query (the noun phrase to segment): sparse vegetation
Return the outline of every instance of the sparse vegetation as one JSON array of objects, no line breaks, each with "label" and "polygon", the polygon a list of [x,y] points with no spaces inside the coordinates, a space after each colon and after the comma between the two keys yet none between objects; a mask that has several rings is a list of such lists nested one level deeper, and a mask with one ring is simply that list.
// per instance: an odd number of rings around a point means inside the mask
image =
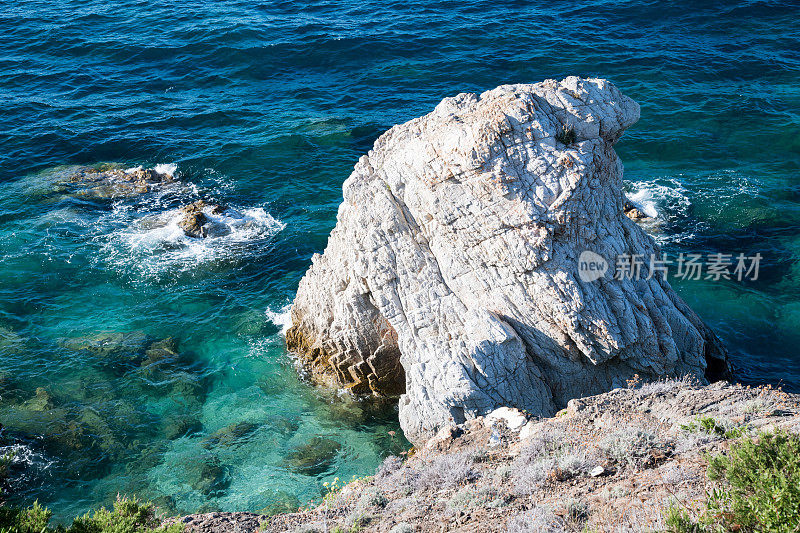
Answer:
[{"label": "sparse vegetation", "polygon": [[567,502],[566,511],[566,520],[572,529],[579,531],[583,530],[589,518],[589,506],[585,501],[573,499]]},{"label": "sparse vegetation", "polygon": [[477,488],[469,486],[463,488],[454,494],[448,501],[448,508],[459,510],[467,510],[472,508],[484,506],[493,507],[501,507],[504,503],[504,499],[497,489],[490,487]]},{"label": "sparse vegetation", "polygon": [[628,381],[628,388],[636,388],[640,395],[653,395],[671,393],[686,387],[698,385],[697,379],[690,375],[686,375],[679,378],[671,378],[643,383],[638,375],[635,375],[634,378]]},{"label": "sparse vegetation", "polygon": [[555,136],[556,141],[562,144],[566,145],[570,145],[576,142],[576,134],[573,128],[569,126],[564,126]]},{"label": "sparse vegetation", "polygon": [[565,531],[566,524],[562,518],[556,515],[548,509],[542,506],[534,506],[534,507],[509,519],[506,526],[509,533],[553,533]]},{"label": "sparse vegetation", "polygon": [[623,468],[640,468],[649,452],[662,446],[656,435],[640,427],[626,427],[607,436],[598,444],[601,452],[619,466]]},{"label": "sparse vegetation", "polygon": [[7,492],[6,488],[9,472],[9,468],[14,459],[14,452],[8,451],[3,454],[0,458],[0,501],[4,501]]},{"label": "sparse vegetation", "polygon": [[520,454],[513,463],[514,484],[516,493],[520,495],[525,495],[529,494],[549,481],[561,481],[587,473],[595,463],[586,451],[570,444],[566,444],[563,434],[556,432],[547,432],[533,438],[522,450]]},{"label": "sparse vegetation", "polygon": [[718,421],[712,417],[706,416],[698,416],[693,421],[688,424],[681,425],[681,429],[690,432],[702,432],[710,435],[714,435],[728,439],[733,439],[741,437],[746,432],[745,428],[727,423]]},{"label": "sparse vegetation", "polygon": [[477,471],[473,468],[474,460],[473,454],[467,453],[457,453],[457,454],[437,456],[432,460],[426,463],[419,474],[416,484],[417,490],[424,490],[428,488],[449,488],[457,486],[464,482],[475,480],[478,476]]}]

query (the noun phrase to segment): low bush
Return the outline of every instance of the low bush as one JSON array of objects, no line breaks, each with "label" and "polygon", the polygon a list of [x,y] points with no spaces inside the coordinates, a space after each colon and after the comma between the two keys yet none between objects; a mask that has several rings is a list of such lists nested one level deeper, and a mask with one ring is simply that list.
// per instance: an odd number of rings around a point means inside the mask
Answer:
[{"label": "low bush", "polygon": [[663,447],[663,443],[659,442],[658,438],[655,434],[638,427],[627,427],[605,437],[598,445],[600,452],[621,467],[640,468],[649,451]]},{"label": "low bush", "polygon": [[721,438],[732,439],[738,438],[744,435],[746,430],[743,427],[734,425],[729,422],[722,422],[718,421],[712,417],[703,417],[701,416],[696,418],[688,424],[681,425],[681,429],[690,432],[698,432],[717,436]]},{"label": "low bush", "polygon": [[564,126],[563,129],[556,133],[555,138],[559,143],[566,145],[570,145],[576,142],[576,134],[573,128],[568,126]]},{"label": "low bush", "polygon": [[104,508],[75,519],[69,527],[65,528],[63,526],[51,527],[49,523],[52,513],[37,502],[27,509],[17,509],[6,507],[0,507],[0,533],[181,533],[184,529],[183,525],[162,526],[156,515],[154,507],[149,503],[143,503],[134,498],[125,498],[119,497],[111,510]]},{"label": "low bush", "polygon": [[507,533],[553,533],[564,532],[567,526],[566,522],[547,508],[540,506],[535,506],[529,510],[511,517],[506,524]]},{"label": "low bush", "polygon": [[24,509],[18,509],[6,507],[0,507],[0,532],[5,533],[40,533],[48,529],[48,524],[52,514],[49,510],[43,507],[36,501],[31,507]]},{"label": "low bush", "polygon": [[762,433],[756,438],[747,437],[732,444],[728,453],[715,456],[709,459],[708,477],[718,485],[709,492],[705,509],[696,518],[684,510],[672,507],[666,514],[666,520],[669,531],[676,533],[692,533],[710,531],[744,531],[795,532],[800,531],[800,435],[783,431],[772,433]]},{"label": "low bush", "polygon": [[420,472],[416,484],[417,490],[448,488],[455,487],[463,483],[477,479],[478,474],[474,467],[474,458],[472,454],[466,452],[439,456],[426,463]]}]

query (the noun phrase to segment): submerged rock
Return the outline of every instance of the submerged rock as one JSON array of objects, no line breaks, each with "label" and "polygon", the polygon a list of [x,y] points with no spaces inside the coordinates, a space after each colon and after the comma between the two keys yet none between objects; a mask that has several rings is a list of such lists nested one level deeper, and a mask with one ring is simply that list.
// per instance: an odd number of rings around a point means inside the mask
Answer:
[{"label": "submerged rock", "polygon": [[131,197],[150,192],[166,184],[174,183],[175,179],[171,171],[138,167],[129,169],[101,167],[80,167],[70,174],[61,184],[62,189],[83,197],[99,199],[107,199]]},{"label": "submerged rock", "polygon": [[284,437],[290,437],[297,432],[300,426],[300,422],[296,419],[281,415],[277,415],[272,417],[269,422],[270,429]]},{"label": "submerged rock", "polygon": [[145,358],[140,364],[141,368],[146,375],[151,375],[158,370],[163,370],[164,368],[177,362],[179,356],[178,355],[177,341],[172,337],[167,338],[151,343],[146,349],[144,353]]},{"label": "submerged rock", "polygon": [[269,502],[266,506],[258,511],[258,514],[265,516],[270,516],[282,513],[287,513],[296,512],[300,506],[300,501],[296,495],[282,490],[267,489],[258,494],[263,498],[267,499]]},{"label": "submerged rock", "polygon": [[230,446],[239,442],[251,434],[261,426],[260,424],[244,421],[233,423],[213,433],[202,441],[202,446],[209,449],[224,446]]},{"label": "submerged rock", "polygon": [[44,388],[38,387],[33,398],[23,403],[22,408],[33,411],[46,411],[54,408],[51,396]]},{"label": "submerged rock", "polygon": [[147,335],[139,331],[128,332],[106,331],[91,335],[62,339],[60,341],[61,346],[67,349],[75,351],[88,351],[100,359],[115,360],[131,360],[138,359],[143,352],[148,340]]},{"label": "submerged rock", "polygon": [[208,454],[198,458],[196,462],[191,462],[186,465],[185,473],[190,480],[191,487],[206,496],[218,496],[226,490],[232,481],[228,467],[222,464],[216,456]]},{"label": "submerged rock", "polygon": [[25,339],[10,328],[0,324],[0,354],[13,354],[20,353],[24,347],[25,343]]},{"label": "submerged rock", "polygon": [[[551,415],[571,398],[606,392],[632,378],[685,374],[713,377],[727,370],[726,354],[718,339],[658,273],[649,277],[647,263],[637,279],[615,278],[613,270],[619,255],[661,256],[657,243],[623,213],[622,165],[612,146],[639,117],[639,106],[606,80],[570,78],[531,85],[506,85],[479,95],[463,94],[443,100],[431,114],[394,127],[380,137],[343,185],[344,199],[324,254],[312,257],[312,264],[299,286],[286,339],[316,382],[352,389],[355,393],[400,394],[400,420],[407,437],[417,443],[444,426],[482,415],[504,405],[539,415]],[[592,282],[580,278],[577,261],[585,250],[605,261],[606,272]]]},{"label": "submerged rock", "polygon": [[292,449],[285,457],[285,462],[290,468],[298,473],[309,476],[316,476],[329,470],[333,464],[342,446],[338,441],[325,437],[315,436],[308,442]]},{"label": "submerged rock", "polygon": [[187,435],[198,431],[202,429],[202,424],[197,418],[187,413],[176,413],[176,414],[165,417],[162,423],[163,433],[166,439],[170,440],[174,440]]}]

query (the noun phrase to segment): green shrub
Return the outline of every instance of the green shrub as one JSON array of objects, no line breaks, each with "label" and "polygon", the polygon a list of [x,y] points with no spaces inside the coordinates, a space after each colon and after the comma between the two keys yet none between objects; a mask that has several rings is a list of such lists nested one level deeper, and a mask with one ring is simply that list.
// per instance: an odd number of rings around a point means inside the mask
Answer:
[{"label": "green shrub", "polygon": [[13,452],[10,451],[0,456],[0,501],[3,501],[7,496],[6,485],[9,474],[9,468],[15,456]]},{"label": "green shrub", "polygon": [[692,533],[720,531],[795,532],[800,531],[800,436],[780,430],[774,433],[762,433],[756,438],[748,437],[732,444],[729,453],[715,456],[710,459],[707,473],[710,480],[718,482],[718,486],[707,493],[706,509],[696,521],[680,508],[670,508],[665,517],[668,531],[675,533]]},{"label": "green shrub", "polygon": [[104,507],[92,513],[88,513],[82,517],[76,518],[68,529],[67,533],[147,533],[151,532],[168,533],[177,533],[183,531],[183,526],[177,525],[166,527],[161,527],[160,522],[156,517],[154,507],[149,503],[142,503],[135,498],[118,498],[114,505],[113,510],[109,510]]},{"label": "green shrub", "polygon": [[181,533],[184,528],[179,524],[166,527],[161,526],[152,504],[139,502],[136,498],[121,498],[117,498],[112,511],[104,508],[75,519],[71,525],[66,529],[61,526],[55,528],[48,526],[52,513],[37,502],[27,509],[19,509],[0,507],[0,533]]},{"label": "green shrub", "polygon": [[566,145],[570,145],[576,142],[576,134],[573,128],[566,126],[564,126],[562,130],[556,133],[555,138],[559,143]]},{"label": "green shrub", "polygon": [[695,522],[690,516],[687,511],[676,506],[671,506],[665,514],[666,531],[673,533],[702,533],[706,530],[703,526]]},{"label": "green shrub", "polygon": [[52,513],[35,501],[33,505],[26,509],[17,509],[5,507],[0,507],[0,533],[41,533],[49,529],[47,526],[51,517]]},{"label": "green shrub", "polygon": [[723,482],[723,487],[709,495],[709,510],[723,521],[724,525],[731,528],[742,527],[765,531],[786,532],[800,530],[800,436],[782,431],[771,434],[761,433],[757,439],[746,438],[732,446],[729,454],[716,456],[709,462],[708,475],[711,480]]},{"label": "green shrub", "polygon": [[728,439],[733,439],[741,437],[745,434],[745,428],[741,427],[729,427],[719,422],[712,417],[703,417],[699,416],[688,424],[682,424],[681,429],[690,432],[700,432]]}]

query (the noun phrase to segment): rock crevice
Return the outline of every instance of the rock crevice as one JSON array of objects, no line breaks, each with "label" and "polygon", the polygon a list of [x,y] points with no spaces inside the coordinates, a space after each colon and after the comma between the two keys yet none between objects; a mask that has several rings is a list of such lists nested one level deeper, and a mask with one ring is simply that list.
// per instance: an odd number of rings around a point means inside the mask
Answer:
[{"label": "rock crevice", "polygon": [[579,254],[589,250],[613,266],[618,255],[660,256],[658,245],[625,215],[625,200],[621,189],[622,165],[612,146],[639,115],[639,106],[606,80],[573,78],[530,85],[505,85],[479,95],[463,94],[444,100],[429,114],[388,130],[358,162],[343,187],[344,199],[324,254],[315,255],[295,298],[287,341],[317,382],[351,389],[357,393],[400,395],[400,420],[408,438],[418,443],[445,425],[480,416],[500,406],[512,406],[547,417],[571,399],[612,389],[638,374],[644,378],[688,374],[703,376],[708,368],[725,370],[725,353],[718,340],[658,273],[650,277],[645,264],[640,279],[613,279],[610,273],[593,281],[582,281],[578,271]]}]

